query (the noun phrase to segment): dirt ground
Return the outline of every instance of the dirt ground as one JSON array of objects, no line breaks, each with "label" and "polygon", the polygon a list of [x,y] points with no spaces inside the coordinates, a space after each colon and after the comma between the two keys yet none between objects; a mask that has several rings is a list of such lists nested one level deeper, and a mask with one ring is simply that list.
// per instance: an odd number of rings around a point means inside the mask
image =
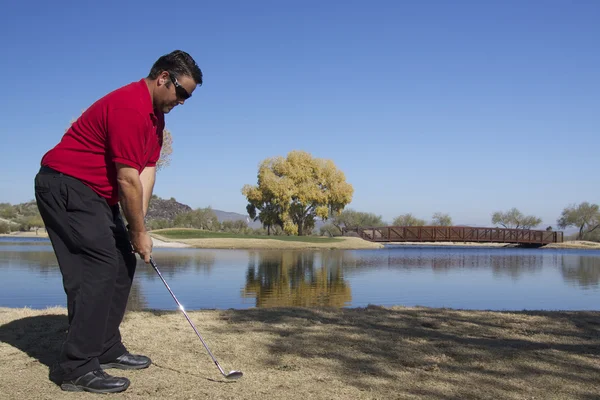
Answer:
[{"label": "dirt ground", "polygon": [[[492,312],[400,307],[386,308],[370,306],[366,308],[336,309],[274,308],[242,310],[206,310],[189,312],[190,316],[225,370],[238,369],[245,373],[241,380],[230,382],[223,379],[181,312],[128,312],[122,326],[124,341],[131,352],[149,355],[155,363],[147,369],[138,371],[107,370],[110,373],[130,377],[132,384],[127,391],[108,397],[124,399],[383,399],[545,399],[600,399],[600,312]],[[64,392],[48,379],[49,367],[54,361],[67,327],[66,310],[59,308],[40,310],[0,308],[0,399],[93,399],[101,395]]]},{"label": "dirt ground", "polygon": [[562,243],[556,243],[545,245],[544,248],[555,248],[576,249],[600,249],[600,243],[596,242],[586,241],[566,241]]}]

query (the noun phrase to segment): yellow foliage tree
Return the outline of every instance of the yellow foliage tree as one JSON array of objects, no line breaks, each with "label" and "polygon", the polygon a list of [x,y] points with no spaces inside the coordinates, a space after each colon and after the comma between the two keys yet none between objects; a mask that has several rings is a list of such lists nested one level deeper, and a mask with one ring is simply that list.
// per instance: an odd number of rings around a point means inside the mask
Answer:
[{"label": "yellow foliage tree", "polygon": [[261,213],[269,213],[267,217],[259,215],[260,220],[279,221],[286,233],[292,235],[302,235],[311,231],[314,226],[316,216],[325,220],[331,215],[335,215],[342,211],[347,204],[351,202],[354,190],[352,186],[346,182],[344,173],[337,169],[332,160],[313,158],[309,153],[302,151],[291,151],[286,158],[278,157],[265,159],[259,166],[258,175],[258,186],[244,185],[242,192],[249,202],[247,209],[251,217],[255,219],[257,210]]}]

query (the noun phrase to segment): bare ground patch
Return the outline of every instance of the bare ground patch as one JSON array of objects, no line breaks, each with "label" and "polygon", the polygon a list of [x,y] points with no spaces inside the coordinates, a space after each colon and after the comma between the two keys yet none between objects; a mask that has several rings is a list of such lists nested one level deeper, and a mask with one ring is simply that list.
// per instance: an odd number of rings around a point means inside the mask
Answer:
[{"label": "bare ground patch", "polygon": [[283,250],[290,249],[374,249],[383,248],[382,244],[367,241],[359,238],[349,237],[341,237],[339,241],[318,243],[314,242],[290,241],[285,241],[273,239],[235,238],[215,238],[193,239],[181,239],[173,240],[153,233],[154,237],[167,242],[177,242],[197,248],[228,249],[279,249]]},{"label": "bare ground patch", "polygon": [[567,241],[560,243],[556,243],[545,245],[544,248],[563,248],[567,249],[571,248],[576,249],[600,249],[600,243],[596,242],[587,241],[579,240],[574,240],[572,241]]},{"label": "bare ground patch", "polygon": [[[122,327],[124,341],[131,351],[148,355],[155,361],[149,369],[138,371],[108,371],[130,377],[133,385],[125,392],[110,397],[128,399],[382,399],[574,399],[588,400],[600,398],[600,312],[522,312],[512,313],[400,307],[389,308],[368,307],[352,309],[279,308],[218,311],[214,310],[192,311],[190,315],[224,369],[241,369],[245,375],[240,381],[226,382],[220,375],[200,342],[180,312],[128,312]],[[66,310],[58,308],[38,310],[0,308],[0,389],[4,399],[47,399],[98,398],[98,395],[65,393],[48,379],[48,367],[54,360],[67,327]]]}]

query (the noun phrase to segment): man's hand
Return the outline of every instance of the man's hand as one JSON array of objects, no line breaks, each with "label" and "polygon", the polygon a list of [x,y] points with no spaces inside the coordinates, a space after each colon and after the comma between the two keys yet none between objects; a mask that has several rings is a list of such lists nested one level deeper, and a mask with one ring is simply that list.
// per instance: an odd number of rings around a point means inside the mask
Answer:
[{"label": "man's hand", "polygon": [[149,263],[152,253],[153,243],[151,238],[149,234],[145,231],[140,232],[138,231],[129,231],[130,239],[133,249],[144,259],[145,263]]}]

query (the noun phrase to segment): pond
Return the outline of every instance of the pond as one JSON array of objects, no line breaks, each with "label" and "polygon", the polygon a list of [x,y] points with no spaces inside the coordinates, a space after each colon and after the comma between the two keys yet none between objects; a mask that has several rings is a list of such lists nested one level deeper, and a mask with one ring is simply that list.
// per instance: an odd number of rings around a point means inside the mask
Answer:
[{"label": "pond", "polygon": [[[600,310],[600,250],[493,248],[446,246],[388,246],[381,250],[305,250],[301,251],[185,249],[155,248],[154,257],[160,270],[167,282],[186,309],[240,309],[256,307],[297,306],[363,307],[370,304],[388,306],[395,305],[500,310]],[[62,278],[49,241],[39,240],[33,243],[11,238],[0,238],[0,307],[20,307],[43,308],[56,305],[66,306],[66,299],[61,282]],[[174,310],[177,306],[154,270],[139,260],[128,309],[151,309]]]}]

